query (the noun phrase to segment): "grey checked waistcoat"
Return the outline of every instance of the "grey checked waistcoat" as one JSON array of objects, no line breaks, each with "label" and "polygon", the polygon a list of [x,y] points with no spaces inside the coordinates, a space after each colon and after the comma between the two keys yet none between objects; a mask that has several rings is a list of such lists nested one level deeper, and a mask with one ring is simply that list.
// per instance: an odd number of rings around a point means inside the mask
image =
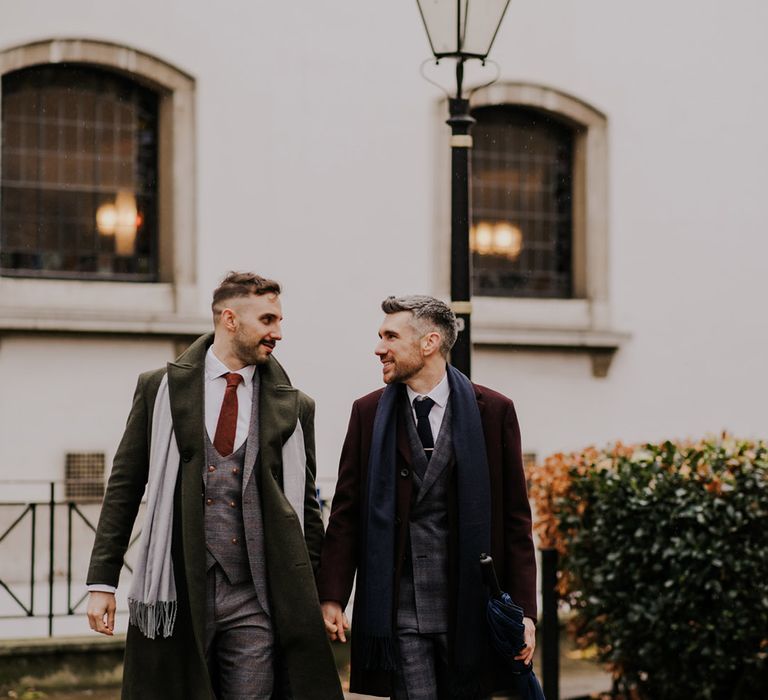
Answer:
[{"label": "grey checked waistcoat", "polygon": [[413,458],[414,499],[411,507],[409,529],[409,561],[405,562],[401,580],[397,624],[397,628],[417,631],[422,634],[439,634],[448,632],[449,609],[448,580],[448,552],[449,530],[448,507],[450,494],[452,466],[454,462],[451,421],[451,404],[449,398],[431,459],[427,461],[407,397],[404,403],[406,414],[406,427]]},{"label": "grey checked waistcoat", "polygon": [[265,573],[264,535],[261,503],[258,491],[258,480],[254,470],[259,443],[259,371],[254,374],[249,431],[247,439],[232,455],[222,456],[214,447],[206,431],[205,440],[207,461],[203,471],[205,514],[204,522],[207,554],[206,568],[210,569],[215,563],[219,564],[232,585],[253,579],[259,602],[264,610],[269,611]]},{"label": "grey checked waistcoat", "polygon": [[205,478],[205,530],[207,554],[206,568],[210,569],[217,561],[232,584],[242,583],[251,577],[242,513],[242,480],[246,443],[242,444],[236,452],[223,458],[212,445],[206,432],[206,448],[207,462]]}]

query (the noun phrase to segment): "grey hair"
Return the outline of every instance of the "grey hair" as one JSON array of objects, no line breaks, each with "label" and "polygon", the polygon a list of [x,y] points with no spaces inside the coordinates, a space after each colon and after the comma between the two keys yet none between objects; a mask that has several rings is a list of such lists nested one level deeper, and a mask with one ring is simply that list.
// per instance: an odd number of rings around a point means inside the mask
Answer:
[{"label": "grey hair", "polygon": [[446,357],[456,341],[458,330],[456,316],[447,304],[433,297],[425,295],[407,295],[402,297],[389,296],[382,302],[381,307],[385,314],[392,314],[407,311],[413,314],[414,323],[421,331],[434,330],[441,334],[440,353]]}]

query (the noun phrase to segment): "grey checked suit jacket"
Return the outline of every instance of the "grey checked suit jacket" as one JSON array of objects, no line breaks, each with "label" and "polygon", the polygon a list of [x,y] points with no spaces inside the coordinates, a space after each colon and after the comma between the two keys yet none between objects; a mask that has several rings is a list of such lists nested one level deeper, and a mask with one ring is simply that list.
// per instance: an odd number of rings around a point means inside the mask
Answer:
[{"label": "grey checked suit jacket", "polygon": [[448,513],[452,468],[454,459],[451,429],[451,404],[449,399],[431,459],[427,461],[407,399],[405,399],[406,425],[414,462],[414,499],[409,526],[410,542],[408,562],[404,565],[400,588],[397,624],[398,629],[414,631],[423,634],[447,633],[449,617],[448,564],[449,520]]}]

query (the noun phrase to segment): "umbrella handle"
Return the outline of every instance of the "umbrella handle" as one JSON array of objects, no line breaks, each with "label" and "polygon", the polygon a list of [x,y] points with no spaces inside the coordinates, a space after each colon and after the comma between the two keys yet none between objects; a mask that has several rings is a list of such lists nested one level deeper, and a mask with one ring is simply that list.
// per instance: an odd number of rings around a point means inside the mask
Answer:
[{"label": "umbrella handle", "polygon": [[491,596],[495,599],[501,599],[502,593],[497,577],[492,557],[490,555],[483,553],[480,557],[480,562],[484,580],[486,585],[489,587]]}]

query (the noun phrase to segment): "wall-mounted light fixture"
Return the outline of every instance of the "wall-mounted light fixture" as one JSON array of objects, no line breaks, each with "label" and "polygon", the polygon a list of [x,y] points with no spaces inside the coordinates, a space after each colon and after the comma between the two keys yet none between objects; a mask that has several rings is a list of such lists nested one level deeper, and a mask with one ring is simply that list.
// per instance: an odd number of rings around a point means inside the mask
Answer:
[{"label": "wall-mounted light fixture", "polygon": [[517,259],[523,249],[523,233],[517,225],[504,221],[496,222],[481,221],[471,227],[470,232],[470,247],[472,252],[484,255],[502,256],[513,261]]},{"label": "wall-mounted light fixture", "polygon": [[136,198],[132,192],[126,190],[122,190],[117,193],[115,201],[102,204],[96,211],[96,221],[97,229],[101,235],[115,236],[115,254],[119,256],[132,256],[135,251],[136,234],[142,220],[137,208]]}]

